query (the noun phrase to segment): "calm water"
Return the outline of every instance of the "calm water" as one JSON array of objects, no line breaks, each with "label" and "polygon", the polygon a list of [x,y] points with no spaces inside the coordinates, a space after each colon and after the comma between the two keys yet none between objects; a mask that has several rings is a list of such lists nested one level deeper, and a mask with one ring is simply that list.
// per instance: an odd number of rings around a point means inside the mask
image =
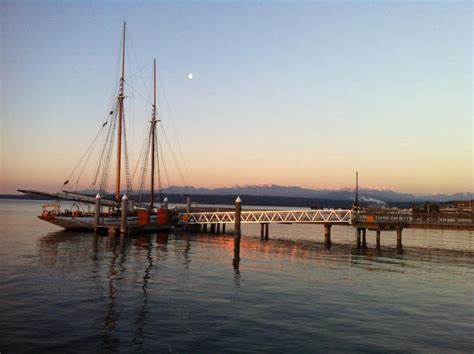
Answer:
[{"label": "calm water", "polygon": [[101,236],[95,244],[92,234],[64,232],[36,219],[42,202],[22,201],[0,201],[0,353],[41,352],[257,352],[345,352],[349,351],[436,352],[472,352],[474,348],[474,310],[473,295],[474,243],[472,233],[403,230],[404,252],[394,251],[395,233],[382,233],[382,251],[373,250],[374,234],[368,233],[369,250],[355,249],[354,231],[348,227],[333,227],[333,248],[326,250],[323,244],[323,228],[315,225],[270,225],[270,241],[259,241],[259,226],[243,226],[239,260],[234,257],[234,241],[231,234],[218,236],[182,233],[164,233],[119,240]]}]

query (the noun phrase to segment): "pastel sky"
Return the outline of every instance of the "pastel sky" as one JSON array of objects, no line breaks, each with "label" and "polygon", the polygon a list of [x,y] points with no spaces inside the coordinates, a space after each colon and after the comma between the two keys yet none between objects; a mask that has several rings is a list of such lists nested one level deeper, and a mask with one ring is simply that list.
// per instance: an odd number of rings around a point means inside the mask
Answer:
[{"label": "pastel sky", "polygon": [[[156,56],[159,70],[159,102],[161,118],[190,185],[212,187],[265,183],[333,188],[354,186],[354,171],[359,170],[361,185],[420,194],[424,193],[473,191],[472,56],[472,2],[420,1],[303,1],[168,1],[21,1],[1,0],[0,4],[1,158],[1,193],[12,193],[21,188],[58,191],[94,137],[107,110],[116,73],[122,23],[126,20],[131,40],[128,73],[135,73],[128,83],[142,87],[142,94],[147,97],[152,60]],[[131,159],[136,160],[148,115],[139,96],[126,87],[131,97],[126,100]],[[168,155],[168,184],[184,184]]]}]

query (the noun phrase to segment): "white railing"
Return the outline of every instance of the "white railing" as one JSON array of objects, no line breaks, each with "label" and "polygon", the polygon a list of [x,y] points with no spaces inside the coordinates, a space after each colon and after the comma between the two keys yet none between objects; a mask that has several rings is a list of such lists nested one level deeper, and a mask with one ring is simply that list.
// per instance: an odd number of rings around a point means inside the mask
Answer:
[{"label": "white railing", "polygon": [[[352,224],[352,210],[332,209],[334,210],[292,210],[280,211],[276,210],[268,211],[241,211],[241,223],[318,223],[323,224],[327,223],[334,224]],[[211,212],[183,213],[179,214],[181,220],[190,224],[235,223],[235,211],[226,211],[224,212]]]}]

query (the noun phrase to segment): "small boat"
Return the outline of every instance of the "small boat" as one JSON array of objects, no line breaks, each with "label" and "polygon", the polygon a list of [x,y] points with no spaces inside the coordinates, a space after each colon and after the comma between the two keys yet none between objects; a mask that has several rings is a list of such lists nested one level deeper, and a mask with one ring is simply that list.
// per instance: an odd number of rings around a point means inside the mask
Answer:
[{"label": "small boat", "polygon": [[[66,229],[77,230],[92,230],[95,226],[95,211],[94,206],[100,197],[100,225],[115,226],[120,225],[122,200],[121,189],[123,169],[125,165],[127,184],[127,191],[131,191],[130,173],[125,132],[124,103],[125,95],[125,50],[126,24],[124,22],[122,32],[120,65],[121,71],[116,99],[105,122],[103,122],[101,128],[106,137],[99,159],[101,166],[96,168],[95,181],[100,181],[100,187],[96,196],[77,192],[63,191],[56,193],[51,193],[34,190],[18,189],[18,191],[27,194],[50,197],[57,202],[44,205],[42,213],[37,218]],[[149,146],[146,150],[139,186],[143,186],[147,177],[148,164],[150,164],[150,187],[151,200],[150,204],[141,203],[132,199],[130,195],[127,199],[127,223],[133,226],[139,224],[156,224],[172,226],[170,222],[172,216],[167,209],[167,199],[163,200],[164,208],[156,208],[155,201],[155,173],[158,172],[158,181],[159,177],[156,125],[159,121],[157,115],[156,68],[156,60],[153,60],[153,101],[151,105],[151,119],[147,135]],[[113,198],[106,198],[106,189],[110,166],[116,137],[116,152],[115,193]],[[73,202],[72,208],[66,209],[61,208],[60,200]],[[69,178],[62,185],[66,186],[69,182]]]}]

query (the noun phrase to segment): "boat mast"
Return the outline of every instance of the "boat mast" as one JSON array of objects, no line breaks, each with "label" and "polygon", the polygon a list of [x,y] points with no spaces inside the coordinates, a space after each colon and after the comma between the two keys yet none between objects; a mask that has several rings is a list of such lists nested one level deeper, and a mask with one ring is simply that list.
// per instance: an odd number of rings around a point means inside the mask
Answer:
[{"label": "boat mast", "polygon": [[152,112],[151,129],[152,139],[151,137],[152,142],[151,163],[151,207],[153,210],[154,204],[154,183],[155,177],[154,179],[155,165],[155,148],[156,121],[157,123],[156,114],[156,59],[154,59],[153,74],[154,95],[153,99]]},{"label": "boat mast", "polygon": [[124,88],[125,54],[125,47],[126,25],[125,21],[123,25],[122,44],[122,57],[121,74],[119,91],[118,100],[118,129],[117,136],[118,140],[117,151],[116,177],[116,184],[115,199],[120,202],[121,198],[120,194],[121,174],[121,158],[122,142],[123,108],[124,92]]}]

